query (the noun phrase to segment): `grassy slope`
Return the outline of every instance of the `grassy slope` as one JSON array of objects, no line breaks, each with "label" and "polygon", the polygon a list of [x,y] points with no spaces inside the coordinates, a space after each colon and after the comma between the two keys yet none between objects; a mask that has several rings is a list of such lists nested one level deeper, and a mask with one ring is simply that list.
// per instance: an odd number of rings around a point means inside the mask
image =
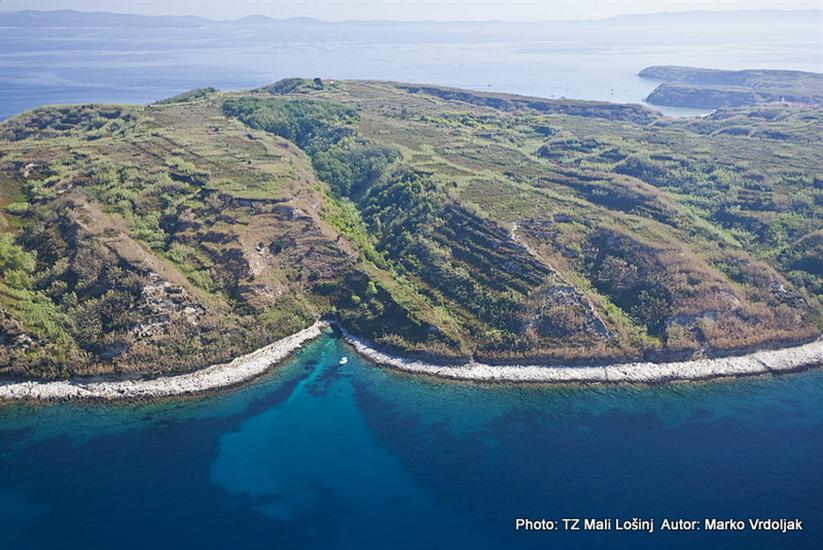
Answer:
[{"label": "grassy slope", "polygon": [[[237,354],[307,325],[317,315],[332,314],[351,330],[405,350],[509,360],[526,357],[565,360],[628,357],[657,352],[691,354],[808,338],[820,332],[820,158],[815,136],[823,118],[820,111],[775,107],[722,112],[703,120],[670,120],[640,108],[577,102],[566,103],[379,82],[293,83],[236,95],[204,90],[149,107],[55,107],[27,113],[0,125],[3,215],[0,372],[53,377],[82,372],[187,370]],[[249,110],[224,117],[225,106],[240,99]]]}]

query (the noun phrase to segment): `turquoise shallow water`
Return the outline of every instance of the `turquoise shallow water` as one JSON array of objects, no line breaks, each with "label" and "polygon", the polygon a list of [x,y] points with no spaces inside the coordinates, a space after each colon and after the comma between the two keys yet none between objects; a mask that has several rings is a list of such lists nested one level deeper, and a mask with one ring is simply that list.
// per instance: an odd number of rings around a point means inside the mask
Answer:
[{"label": "turquoise shallow water", "polygon": [[[136,404],[0,405],[0,548],[453,548],[459,545],[476,548],[555,547],[582,548],[820,548],[823,543],[823,371],[774,378],[664,387],[498,387],[439,381],[382,370],[360,359],[340,340],[323,336],[270,375],[246,387],[203,398]],[[515,532],[516,517],[556,519],[567,517],[669,518],[800,517],[806,529],[801,533],[735,533]]]}]

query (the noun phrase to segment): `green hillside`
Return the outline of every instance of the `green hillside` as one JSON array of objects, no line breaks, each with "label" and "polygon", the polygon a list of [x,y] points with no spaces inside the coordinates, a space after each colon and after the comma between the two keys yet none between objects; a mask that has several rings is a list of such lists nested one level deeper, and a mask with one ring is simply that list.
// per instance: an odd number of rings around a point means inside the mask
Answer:
[{"label": "green hillside", "polygon": [[540,360],[583,361],[710,354],[803,340],[819,335],[823,302],[822,160],[818,142],[823,110],[782,105],[720,111],[704,119],[671,119],[639,106],[553,100],[382,82],[287,80],[247,93],[222,93],[208,87],[147,106],[53,106],[28,112],[0,124],[0,374],[52,377],[103,372],[153,373],[190,370],[246,352],[308,325],[325,315],[354,333],[404,352],[500,361]]}]

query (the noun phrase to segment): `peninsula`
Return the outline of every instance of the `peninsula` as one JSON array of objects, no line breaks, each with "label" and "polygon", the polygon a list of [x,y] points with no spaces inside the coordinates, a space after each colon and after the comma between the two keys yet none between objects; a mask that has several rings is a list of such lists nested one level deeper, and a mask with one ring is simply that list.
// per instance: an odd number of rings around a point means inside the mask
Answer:
[{"label": "peninsula", "polygon": [[823,105],[823,74],[809,72],[785,70],[723,70],[676,66],[653,66],[644,69],[639,73],[640,77],[662,82],[646,99],[648,103],[665,106],[712,109],[747,106],[776,102],[818,106]]},{"label": "peninsula", "polygon": [[[435,365],[563,365],[576,369],[611,367],[608,377],[630,363],[633,381],[705,378],[688,374],[708,356],[719,375],[735,374],[728,357],[779,348],[778,356],[755,356],[745,369],[752,373],[794,370],[819,365],[823,240],[820,218],[821,166],[818,137],[823,108],[777,104],[722,110],[701,119],[672,119],[642,106],[528,97],[388,82],[288,79],[246,93],[199,89],[147,106],[86,105],[42,107],[0,123],[0,374],[6,396],[12,384],[55,383],[83,395],[96,382],[133,384],[107,387],[112,393],[188,393],[250,379],[295,348],[290,344],[244,371],[222,377],[244,357],[292,335],[319,335],[317,319],[333,319],[369,357],[366,348]],[[196,378],[205,367],[218,377]]]}]

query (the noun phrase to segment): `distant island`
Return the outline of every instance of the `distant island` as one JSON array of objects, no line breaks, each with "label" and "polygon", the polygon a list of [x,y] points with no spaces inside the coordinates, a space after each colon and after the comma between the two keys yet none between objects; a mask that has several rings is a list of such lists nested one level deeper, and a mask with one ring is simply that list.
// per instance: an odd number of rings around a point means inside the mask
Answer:
[{"label": "distant island", "polygon": [[799,71],[779,70],[745,70],[735,71],[676,66],[653,66],[644,69],[639,73],[640,77],[663,82],[645,99],[650,104],[666,106],[711,109],[747,106],[766,103],[779,102],[818,106],[823,104],[823,74]]},{"label": "distant island", "polygon": [[[40,379],[107,374],[150,376],[184,373],[227,362],[329,319],[351,336],[387,352],[432,362],[584,365],[695,359],[805,343],[820,336],[823,288],[819,136],[823,109],[777,104],[722,111],[700,119],[672,119],[642,106],[517,96],[402,83],[293,78],[243,93],[201,88],[148,106],[86,105],[42,107],[0,123],[0,375]],[[174,382],[181,388],[197,382],[186,378]]]}]

